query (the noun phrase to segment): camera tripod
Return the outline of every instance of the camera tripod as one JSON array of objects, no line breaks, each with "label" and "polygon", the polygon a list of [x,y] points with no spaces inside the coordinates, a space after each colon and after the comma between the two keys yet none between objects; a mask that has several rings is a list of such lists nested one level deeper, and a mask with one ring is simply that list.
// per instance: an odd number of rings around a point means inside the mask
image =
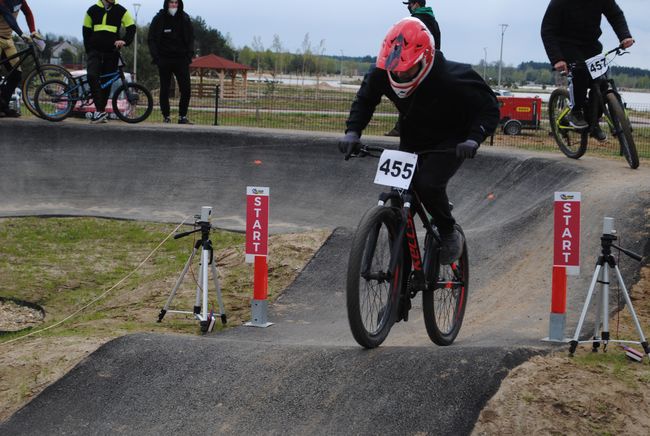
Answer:
[{"label": "camera tripod", "polygon": [[[165,304],[158,317],[158,322],[162,321],[167,312],[172,313],[192,314],[200,322],[201,332],[212,332],[216,318],[220,317],[222,325],[227,323],[216,266],[214,260],[212,243],[210,237],[211,224],[209,220],[212,207],[203,207],[200,216],[196,216],[197,220],[194,225],[197,229],[176,234],[173,239],[178,239],[201,231],[201,239],[197,240],[180,276],[176,282]],[[199,248],[201,248],[201,255],[199,279],[197,284],[195,304],[192,311],[173,310],[169,308]],[[215,286],[219,312],[208,311],[209,271],[211,270]]]},{"label": "camera tripod", "polygon": [[[598,259],[594,273],[574,336],[570,344],[570,355],[573,355],[579,343],[585,343],[592,342],[592,351],[597,352],[602,340],[603,351],[607,351],[608,342],[628,343],[641,345],[646,355],[650,356],[650,348],[642,330],[631,300],[615,258],[612,254],[612,248],[638,261],[642,260],[641,256],[614,244],[618,238],[614,234],[614,219],[605,217],[603,227],[603,233],[601,237],[601,254]],[[613,269],[623,294],[626,303],[630,311],[639,335],[640,341],[610,340],[609,323],[609,304],[610,268]],[[579,341],[579,337],[591,299],[595,291],[596,283],[601,284],[601,297],[596,317],[593,336],[592,340]],[[602,331],[599,336],[598,330],[601,324],[602,316]]]}]

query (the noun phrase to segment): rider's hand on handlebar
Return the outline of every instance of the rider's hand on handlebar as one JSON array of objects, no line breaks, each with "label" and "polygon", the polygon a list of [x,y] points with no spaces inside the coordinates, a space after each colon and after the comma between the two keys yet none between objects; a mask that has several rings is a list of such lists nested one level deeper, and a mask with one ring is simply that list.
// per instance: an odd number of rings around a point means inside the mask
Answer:
[{"label": "rider's hand on handlebar", "polygon": [[564,62],[563,60],[554,64],[554,69],[564,75],[568,74],[568,65],[565,60]]},{"label": "rider's hand on handlebar", "polygon": [[621,48],[626,49],[633,45],[635,42],[636,41],[632,38],[626,38],[621,41],[620,46]]},{"label": "rider's hand on handlebar", "polygon": [[24,42],[29,43],[33,42],[32,41],[32,39],[30,35],[26,33],[23,33],[21,36]]},{"label": "rider's hand on handlebar", "polygon": [[31,39],[34,40],[39,40],[43,41],[46,39],[37,31],[33,31],[35,32],[31,32]]},{"label": "rider's hand on handlebar", "polygon": [[474,158],[480,145],[476,141],[469,139],[461,143],[457,144],[456,149],[456,153],[457,157],[462,158],[468,159]]},{"label": "rider's hand on handlebar", "polygon": [[348,160],[351,156],[359,153],[361,145],[360,141],[360,137],[359,133],[352,131],[348,131],[343,138],[338,141],[338,147],[340,152],[345,154],[345,160]]},{"label": "rider's hand on handlebar", "polygon": [[123,40],[116,40],[114,44],[117,49],[119,49],[123,48],[126,44],[127,43]]}]

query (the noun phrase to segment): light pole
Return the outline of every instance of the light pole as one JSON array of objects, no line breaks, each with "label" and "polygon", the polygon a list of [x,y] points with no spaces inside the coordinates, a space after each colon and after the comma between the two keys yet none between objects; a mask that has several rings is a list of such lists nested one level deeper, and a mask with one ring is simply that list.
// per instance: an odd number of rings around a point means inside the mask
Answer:
[{"label": "light pole", "polygon": [[498,75],[498,86],[500,89],[501,85],[501,78],[502,64],[503,44],[504,34],[508,26],[508,24],[500,24],[502,30],[501,31],[501,44],[500,57]]},{"label": "light pole", "polygon": [[343,61],[344,53],[342,49],[339,51],[341,52],[340,67],[340,86],[342,89],[343,81]]},{"label": "light pole", "polygon": [[136,81],[137,75],[137,63],[138,41],[138,13],[141,6],[141,3],[133,3],[133,7],[135,12],[135,21],[136,29],[134,49],[134,54],[133,81]]},{"label": "light pole", "polygon": [[484,52],[484,68],[483,77],[486,82],[487,82],[487,77],[486,73],[487,69],[487,47],[485,47],[483,48]]}]

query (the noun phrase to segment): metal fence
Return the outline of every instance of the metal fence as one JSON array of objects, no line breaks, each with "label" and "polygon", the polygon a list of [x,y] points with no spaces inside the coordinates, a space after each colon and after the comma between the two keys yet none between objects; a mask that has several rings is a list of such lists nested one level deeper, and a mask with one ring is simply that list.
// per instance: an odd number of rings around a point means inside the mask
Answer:
[{"label": "metal fence", "polygon": [[[244,92],[224,92],[215,84],[204,84],[200,96],[194,87],[188,118],[195,124],[270,128],[333,132],[343,132],[351,104],[355,96],[357,86],[334,87],[326,84],[301,86],[287,85],[271,81],[249,82]],[[535,129],[524,129],[519,135],[505,135],[501,125],[492,139],[492,144],[544,151],[557,151],[557,147],[550,133],[546,103],[542,107],[541,125]],[[633,126],[636,145],[641,158],[650,158],[650,105],[639,105],[629,104],[627,108]],[[377,108],[371,121],[364,133],[370,135],[384,135],[392,130],[397,120],[397,112],[391,102],[385,98]],[[610,137],[605,143],[589,138],[588,153],[618,155],[620,148],[615,139]],[[158,92],[154,91],[154,110],[149,122],[162,122],[158,101]],[[172,110],[177,107],[177,100],[172,98]],[[173,121],[177,114],[172,112]]]}]

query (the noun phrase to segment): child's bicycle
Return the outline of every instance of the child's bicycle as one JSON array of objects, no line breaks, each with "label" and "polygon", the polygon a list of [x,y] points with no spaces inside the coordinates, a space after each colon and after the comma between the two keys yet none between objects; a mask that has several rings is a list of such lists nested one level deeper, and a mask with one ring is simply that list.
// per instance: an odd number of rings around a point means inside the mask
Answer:
[{"label": "child's bicycle", "polygon": [[[613,79],[608,78],[607,73],[609,66],[615,57],[628,53],[623,48],[618,47],[605,53],[586,60],[580,64],[573,63],[569,65],[569,80],[574,68],[587,68],[593,79],[590,89],[587,107],[589,113],[585,115],[590,126],[595,126],[598,122],[599,113],[602,113],[612,135],[617,138],[620,145],[620,154],[624,156],[631,168],[636,169],[639,165],[639,159],[632,132],[631,124],[625,110],[625,106]],[[578,159],[586,152],[589,133],[589,129],[575,129],[566,122],[565,118],[571,109],[569,91],[565,88],[557,88],[551,95],[549,102],[549,117],[552,135],[563,153],[570,158]],[[608,59],[611,54],[615,55]]]},{"label": "child's bicycle", "polygon": [[[380,158],[375,183],[392,187],[391,191],[382,193],[379,198],[379,205],[368,210],[361,219],[353,240],[348,264],[346,294],[348,319],[354,339],[363,347],[375,348],[385,340],[394,323],[402,320],[407,321],[412,299],[421,291],[424,319],[427,332],[433,342],[442,346],[452,344],[460,330],[464,315],[468,295],[469,269],[467,247],[464,241],[461,258],[450,265],[439,265],[440,236],[437,229],[431,224],[417,194],[410,186],[416,167],[418,155],[376,147],[362,146],[358,157],[371,156]],[[426,232],[423,254],[420,249],[414,220],[415,214],[419,217]]]},{"label": "child's bicycle", "polygon": [[[21,88],[23,101],[28,110],[37,116],[40,116],[34,104],[35,93],[40,86],[47,81],[56,79],[64,83],[72,83],[73,79],[70,73],[64,68],[58,65],[50,64],[42,64],[39,59],[35,42],[27,44],[26,48],[19,51],[13,55],[0,60],[0,67],[5,67],[9,70],[4,76],[0,78],[0,86],[4,85],[9,76],[23,66],[33,64],[33,68],[24,77]],[[11,66],[14,61],[15,65]]]},{"label": "child's bicycle", "polygon": [[[78,109],[94,104],[86,76],[81,76],[68,83],[58,80],[50,80],[41,85],[36,92],[35,105],[41,117],[54,122],[63,120],[69,116],[74,109]],[[100,76],[101,88],[114,90],[111,97],[113,113],[120,119],[128,123],[138,123],[148,118],[153,110],[153,98],[149,90],[141,84],[127,81],[124,72],[124,62],[120,53],[117,71]],[[117,83],[117,88],[112,86]]]}]

